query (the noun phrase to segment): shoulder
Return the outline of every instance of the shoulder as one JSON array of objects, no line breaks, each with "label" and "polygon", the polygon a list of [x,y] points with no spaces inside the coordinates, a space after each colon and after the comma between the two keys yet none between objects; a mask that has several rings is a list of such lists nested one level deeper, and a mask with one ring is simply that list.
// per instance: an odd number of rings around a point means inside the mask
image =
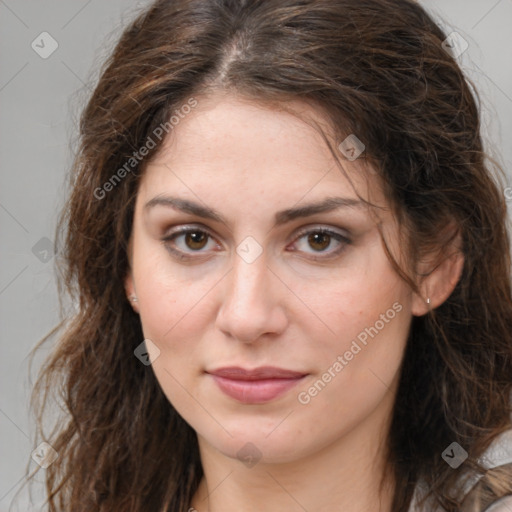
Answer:
[{"label": "shoulder", "polygon": [[[511,429],[498,436],[478,461],[492,473],[496,470],[505,469],[512,473],[512,429]],[[419,481],[417,485],[411,505],[408,512],[442,512],[431,503],[426,503],[421,509],[418,504],[419,499],[427,494],[428,490],[424,482]],[[512,512],[512,495],[507,495],[486,504],[483,508],[477,507],[478,512]],[[480,476],[467,479],[463,487],[468,499],[466,505],[472,502],[470,496],[475,489],[480,485],[485,485],[484,479]]]},{"label": "shoulder", "polygon": [[480,460],[482,464],[489,468],[495,467],[512,463],[512,429],[511,428],[496,438],[489,448],[483,455]]},{"label": "shoulder", "polygon": [[512,495],[510,495],[502,498],[489,506],[484,512],[512,512]]}]

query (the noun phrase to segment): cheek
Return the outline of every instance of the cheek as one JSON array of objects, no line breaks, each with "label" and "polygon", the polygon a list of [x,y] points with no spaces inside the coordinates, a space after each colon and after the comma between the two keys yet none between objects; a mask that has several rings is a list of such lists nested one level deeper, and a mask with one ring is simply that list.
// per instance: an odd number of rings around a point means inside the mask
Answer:
[{"label": "cheek", "polygon": [[[335,328],[336,336],[316,337],[318,344],[316,350],[309,355],[315,360],[318,371],[297,391],[296,399],[299,409],[295,409],[297,422],[303,427],[303,440],[316,440],[320,443],[327,443],[350,431],[385,404],[391,409],[393,393],[397,382],[410,326],[411,315],[406,292],[400,293],[394,288],[387,289],[375,287],[372,291],[360,286],[353,289],[350,298],[340,296],[335,306],[324,310],[326,320]],[[318,418],[329,418],[329,421],[318,421]],[[317,446],[312,443],[311,451]],[[381,293],[375,294],[377,288]]]},{"label": "cheek", "polygon": [[208,280],[196,282],[183,283],[180,279],[152,272],[151,277],[145,279],[138,291],[139,299],[140,316],[145,336],[156,339],[166,347],[172,347],[176,350],[183,347],[183,341],[187,341],[186,345],[190,347],[198,333],[211,320],[205,310],[208,304],[207,296],[213,285]]},{"label": "cheek", "polygon": [[315,408],[328,408],[335,404],[339,413],[350,415],[350,411],[356,411],[361,408],[375,406],[395,378],[402,359],[412,318],[410,308],[411,294],[407,286],[397,275],[384,254],[376,246],[373,251],[369,251],[362,255],[357,265],[350,266],[350,271],[341,272],[323,287],[323,293],[309,294],[309,301],[323,322],[316,322],[317,328],[305,327],[315,341],[314,352],[309,352],[316,362],[317,374],[308,384],[313,382],[314,388],[302,387],[306,395],[303,400],[316,401]]},{"label": "cheek", "polygon": [[144,337],[152,341],[159,348],[159,355],[152,363],[151,367],[162,390],[172,404],[186,420],[194,423],[194,419],[198,413],[196,400],[191,400],[191,393],[195,394],[195,380],[199,375],[200,343],[211,322],[211,314],[206,311],[208,307],[208,293],[215,283],[215,279],[191,279],[186,270],[179,272],[179,268],[165,260],[165,256],[140,258],[138,266],[134,266],[134,274],[137,284],[137,294],[139,298],[139,311]]},{"label": "cheek", "polygon": [[199,314],[208,302],[207,297],[214,287],[218,279],[207,267],[201,268],[177,264],[162,246],[153,240],[148,240],[141,236],[135,247],[133,258],[133,274],[137,287],[140,316],[145,336],[166,343],[174,343],[179,346],[179,339],[185,339],[190,337],[191,332],[197,329],[201,321],[206,319],[205,314]]},{"label": "cheek", "polygon": [[373,334],[380,338],[388,336],[400,340],[407,334],[408,319],[411,296],[409,288],[395,272],[379,244],[375,243],[366,250],[357,252],[357,257],[344,261],[340,268],[332,271],[328,278],[312,282],[303,279],[294,290],[298,297],[302,297],[310,309],[316,313],[317,321],[309,325],[308,329],[316,328],[318,332],[322,329],[323,335],[318,337],[322,345],[338,352],[348,350],[352,341],[358,337],[363,342]]}]

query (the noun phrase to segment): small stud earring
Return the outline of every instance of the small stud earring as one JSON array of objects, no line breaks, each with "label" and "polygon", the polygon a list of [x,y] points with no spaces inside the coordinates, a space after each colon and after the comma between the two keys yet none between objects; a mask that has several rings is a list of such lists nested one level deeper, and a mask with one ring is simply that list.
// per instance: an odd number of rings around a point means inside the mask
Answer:
[{"label": "small stud earring", "polygon": [[427,298],[426,301],[427,304],[430,304],[431,302],[430,298]]},{"label": "small stud earring", "polygon": [[132,302],[137,302],[138,300],[139,299],[135,296],[131,296],[130,299]]}]

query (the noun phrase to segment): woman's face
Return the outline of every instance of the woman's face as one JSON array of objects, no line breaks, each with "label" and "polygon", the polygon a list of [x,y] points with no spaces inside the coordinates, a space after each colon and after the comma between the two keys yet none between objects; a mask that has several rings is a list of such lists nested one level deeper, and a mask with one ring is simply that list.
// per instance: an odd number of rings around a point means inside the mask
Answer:
[{"label": "woman's face", "polygon": [[[200,442],[228,456],[286,463],[315,453],[355,432],[381,431],[391,410],[402,356],[410,325],[412,293],[393,269],[385,253],[374,217],[359,199],[316,130],[296,116],[231,96],[197,97],[198,105],[176,123],[158,157],[149,164],[138,190],[131,243],[132,274],[126,280],[127,291],[138,296],[137,307],[156,377],[170,402],[198,434]],[[360,158],[350,162],[341,155],[342,163],[359,194],[387,208],[377,212],[390,249],[398,251],[398,228],[373,174],[366,181]],[[289,105],[325,125],[322,116],[298,101]]]}]

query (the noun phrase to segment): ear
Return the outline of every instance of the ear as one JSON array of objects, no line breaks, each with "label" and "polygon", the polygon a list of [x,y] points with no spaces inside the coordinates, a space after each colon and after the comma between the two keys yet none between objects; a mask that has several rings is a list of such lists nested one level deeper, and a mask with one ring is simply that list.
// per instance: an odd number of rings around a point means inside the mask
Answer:
[{"label": "ear", "polygon": [[[464,256],[461,249],[461,240],[460,233],[457,234],[444,250],[435,257],[427,258],[427,261],[422,261],[417,270],[420,275],[424,276],[419,284],[420,293],[414,293],[411,312],[416,316],[421,316],[436,308],[446,301],[453,291],[461,277],[464,264]],[[430,303],[427,303],[427,299],[430,299]]]},{"label": "ear", "polygon": [[133,310],[137,313],[139,313],[139,309],[138,302],[133,300],[134,296],[136,299],[137,295],[135,288],[132,274],[130,269],[124,281],[124,286],[126,294],[128,300],[132,306]]},{"label": "ear", "polygon": [[131,299],[138,296],[137,295],[135,287],[131,268],[132,264],[132,242],[130,237],[128,245],[128,254],[129,268],[126,276],[124,280],[124,287],[127,298],[135,312],[139,313],[138,302]]}]

